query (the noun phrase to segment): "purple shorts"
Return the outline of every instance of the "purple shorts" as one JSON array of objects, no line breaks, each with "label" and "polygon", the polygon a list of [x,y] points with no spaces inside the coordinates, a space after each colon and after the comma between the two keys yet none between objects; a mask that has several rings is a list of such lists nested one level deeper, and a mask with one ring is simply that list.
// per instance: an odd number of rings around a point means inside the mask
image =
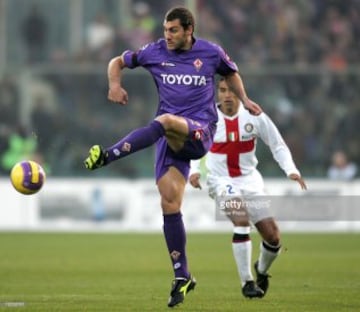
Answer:
[{"label": "purple shorts", "polygon": [[190,167],[190,160],[194,159],[198,159],[204,156],[210,148],[213,142],[213,138],[216,130],[216,123],[208,123],[195,121],[185,117],[189,128],[189,135],[188,140],[185,141],[184,146],[179,152],[175,152],[168,146],[166,136],[159,139],[156,145],[156,160],[155,167],[156,181],[158,181],[168,170],[170,166],[173,166],[181,172],[187,181]]}]

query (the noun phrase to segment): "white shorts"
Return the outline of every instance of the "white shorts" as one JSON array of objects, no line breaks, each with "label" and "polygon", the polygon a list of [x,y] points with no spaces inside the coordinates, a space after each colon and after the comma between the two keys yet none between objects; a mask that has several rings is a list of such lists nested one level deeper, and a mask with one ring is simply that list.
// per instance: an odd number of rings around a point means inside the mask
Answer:
[{"label": "white shorts", "polygon": [[233,178],[231,177],[220,177],[209,174],[207,176],[207,183],[209,195],[212,198],[216,200],[220,197],[224,197],[228,198],[235,197],[239,197],[245,200],[247,212],[249,216],[250,221],[254,224],[267,218],[273,217],[270,212],[268,200],[260,200],[260,197],[266,195],[264,189],[264,181],[259,171],[255,170],[252,173],[245,176],[241,176]]}]

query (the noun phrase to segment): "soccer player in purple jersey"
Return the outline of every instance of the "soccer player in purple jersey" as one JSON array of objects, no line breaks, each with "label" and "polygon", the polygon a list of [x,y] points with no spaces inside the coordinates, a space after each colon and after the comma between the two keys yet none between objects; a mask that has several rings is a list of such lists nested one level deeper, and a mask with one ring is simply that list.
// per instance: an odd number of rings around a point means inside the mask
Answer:
[{"label": "soccer player in purple jersey", "polygon": [[228,84],[250,112],[256,115],[262,112],[260,106],[248,98],[236,64],[232,62],[221,47],[211,42],[194,37],[195,18],[187,8],[175,7],[167,12],[164,21],[164,38],[146,45],[137,51],[126,51],[111,60],[108,65],[109,101],[122,104],[128,103],[128,94],[121,84],[122,70],[126,67],[131,69],[141,66],[150,72],[158,89],[159,103],[156,118],[145,127],[136,129],[112,146],[104,149],[99,145],[93,145],[85,162],[85,166],[92,170],[106,165],[156,143],[156,164],[155,168],[157,188],[160,193],[164,224],[163,229],[175,276],[167,306],[172,307],[184,301],[185,295],[196,286],[196,279],[189,273],[186,252],[186,234],[180,210],[190,166],[190,160],[201,158],[211,147],[216,127],[217,117],[215,102],[215,74],[224,76]]}]

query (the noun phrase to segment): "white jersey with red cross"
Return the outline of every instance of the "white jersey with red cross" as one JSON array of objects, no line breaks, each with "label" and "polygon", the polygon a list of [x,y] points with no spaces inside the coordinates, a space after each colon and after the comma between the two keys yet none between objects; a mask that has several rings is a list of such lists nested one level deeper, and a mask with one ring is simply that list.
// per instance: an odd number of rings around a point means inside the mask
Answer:
[{"label": "white jersey with red cross", "polygon": [[[257,116],[251,115],[241,104],[237,115],[231,117],[224,115],[218,108],[218,118],[217,129],[214,138],[214,142],[206,157],[206,166],[209,172],[212,176],[227,177],[237,177],[251,174],[256,168],[258,161],[255,154],[257,139],[260,138],[270,149],[274,158],[287,176],[293,173],[300,174],[294,163],[289,149],[282,137],[277,128],[271,120],[264,112]],[[200,161],[192,161],[190,174],[201,171],[199,170]]]}]

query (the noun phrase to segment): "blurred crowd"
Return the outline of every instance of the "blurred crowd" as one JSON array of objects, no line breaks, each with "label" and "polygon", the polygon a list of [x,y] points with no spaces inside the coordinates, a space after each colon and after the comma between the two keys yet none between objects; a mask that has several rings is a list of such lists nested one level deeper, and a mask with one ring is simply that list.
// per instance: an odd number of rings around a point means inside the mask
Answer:
[{"label": "blurred crowd", "polygon": [[[356,130],[360,120],[360,69],[360,35],[360,0],[221,0],[197,0],[196,35],[220,43],[238,64],[250,96],[260,104],[276,123],[293,153],[296,162],[306,176],[326,176],[334,153],[341,150],[356,167],[360,162],[360,136]],[[163,13],[179,1],[132,1],[131,14],[126,29],[120,27],[111,6],[96,12],[84,26],[82,42],[77,52],[49,44],[49,31],[52,21],[41,6],[32,6],[19,24],[24,48],[24,63],[28,66],[49,64],[61,67],[67,64],[100,64],[104,70],[101,75],[96,71],[90,73],[46,72],[38,75],[31,80],[28,87],[31,97],[31,107],[28,119],[20,117],[21,90],[15,75],[5,74],[0,81],[0,161],[2,174],[9,171],[9,153],[14,156],[14,135],[32,143],[24,144],[24,150],[17,150],[18,154],[31,155],[44,162],[55,176],[84,175],[82,160],[90,146],[96,143],[111,144],[131,129],[147,123],[152,117],[156,109],[156,97],[153,83],[146,74],[130,76],[124,81],[131,97],[128,107],[115,108],[106,101],[107,88],[106,65],[110,58],[127,49],[135,49],[162,36]],[[151,149],[113,166],[111,170],[100,173],[130,177],[152,176],[153,149]],[[259,145],[260,168],[266,176],[276,176],[280,174],[266,150]]]},{"label": "blurred crowd", "polygon": [[360,27],[360,2],[356,0],[343,1],[339,0],[314,0],[310,1],[294,0],[268,0],[264,1],[242,0],[225,0],[223,1],[202,1],[202,6],[200,10],[200,26],[205,35],[216,41],[220,41],[239,62],[249,64],[253,66],[286,64],[290,64],[300,67],[306,67],[316,64],[322,63],[333,69],[342,69],[352,63],[360,63],[359,45]]}]

